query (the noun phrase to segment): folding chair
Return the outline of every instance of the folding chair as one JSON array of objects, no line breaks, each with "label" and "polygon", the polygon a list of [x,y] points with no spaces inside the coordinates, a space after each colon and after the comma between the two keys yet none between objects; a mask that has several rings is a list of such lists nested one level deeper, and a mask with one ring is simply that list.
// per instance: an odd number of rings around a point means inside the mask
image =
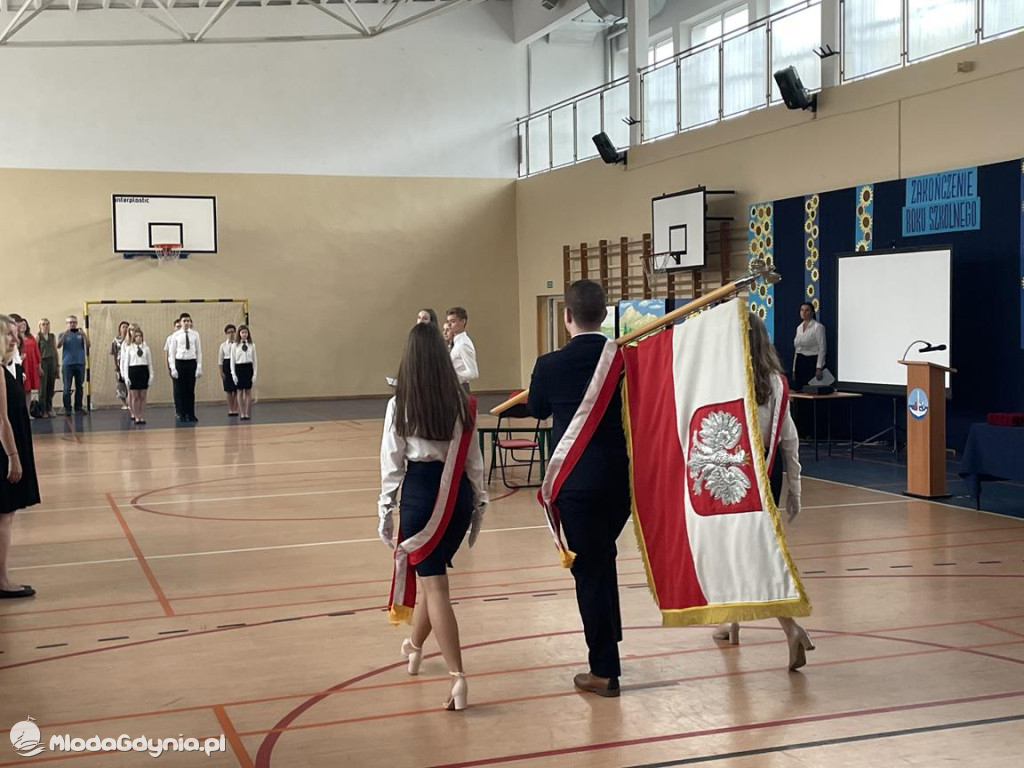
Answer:
[{"label": "folding chair", "polygon": [[[540,458],[538,454],[541,420],[532,416],[527,405],[523,403],[511,407],[499,415],[494,439],[497,459],[497,465],[500,469],[503,485],[510,489],[530,487],[539,487],[541,483],[531,484],[533,464],[540,465]],[[513,484],[509,482],[507,471],[513,468],[523,466],[528,468],[526,484]],[[502,435],[503,422],[506,429],[514,428],[515,420],[533,420],[533,432],[517,432],[507,431]],[[491,481],[495,466],[492,462],[488,475],[488,482]],[[522,391],[518,390],[509,394],[510,399]]]}]

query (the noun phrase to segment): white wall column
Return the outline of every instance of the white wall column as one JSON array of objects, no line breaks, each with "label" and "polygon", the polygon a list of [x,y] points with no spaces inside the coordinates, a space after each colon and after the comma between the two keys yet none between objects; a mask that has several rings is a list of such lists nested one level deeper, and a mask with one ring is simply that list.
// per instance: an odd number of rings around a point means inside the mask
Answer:
[{"label": "white wall column", "polygon": [[[830,46],[834,51],[840,51],[840,35],[841,13],[840,0],[822,0],[821,9],[821,46]],[[821,82],[822,88],[840,85],[840,68],[842,57],[842,51],[840,55],[828,57],[822,60],[821,75]]]},{"label": "white wall column", "polygon": [[[644,111],[640,84],[639,69],[647,65],[649,41],[649,0],[626,0],[626,11],[628,23],[629,83],[630,117],[636,120],[642,120]],[[641,130],[642,124],[638,122],[630,126],[630,147],[637,146],[641,143]]]}]

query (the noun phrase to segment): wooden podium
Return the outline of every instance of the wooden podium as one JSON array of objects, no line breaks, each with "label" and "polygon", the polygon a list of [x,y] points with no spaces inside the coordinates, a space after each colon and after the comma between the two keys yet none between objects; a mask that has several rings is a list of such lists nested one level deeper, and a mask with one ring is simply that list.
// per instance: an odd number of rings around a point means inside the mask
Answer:
[{"label": "wooden podium", "polygon": [[928,498],[947,496],[945,479],[946,465],[946,418],[945,373],[956,373],[955,369],[924,361],[906,359],[897,361],[907,367],[907,495]]}]

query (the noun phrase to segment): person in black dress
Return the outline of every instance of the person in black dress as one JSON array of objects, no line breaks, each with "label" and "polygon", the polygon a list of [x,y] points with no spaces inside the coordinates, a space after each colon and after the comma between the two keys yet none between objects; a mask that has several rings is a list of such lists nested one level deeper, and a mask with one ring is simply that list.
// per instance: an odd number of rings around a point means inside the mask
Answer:
[{"label": "person in black dress", "polygon": [[16,584],[12,581],[8,569],[8,558],[11,545],[13,518],[16,511],[39,503],[40,499],[34,461],[30,419],[21,382],[7,367],[18,344],[17,326],[11,318],[0,314],[0,357],[3,361],[0,388],[0,442],[3,448],[3,456],[0,460],[0,599],[30,597],[36,593],[32,586]]}]

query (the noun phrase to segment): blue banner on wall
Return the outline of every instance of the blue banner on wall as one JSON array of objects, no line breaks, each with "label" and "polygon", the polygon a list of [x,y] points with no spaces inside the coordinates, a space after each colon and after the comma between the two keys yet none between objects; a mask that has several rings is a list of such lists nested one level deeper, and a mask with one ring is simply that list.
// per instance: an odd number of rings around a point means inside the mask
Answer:
[{"label": "blue banner on wall", "polygon": [[1021,194],[1020,215],[1020,267],[1021,281],[1020,285],[1021,291],[1020,299],[1021,325],[1021,348],[1024,349],[1024,158],[1021,161],[1021,183],[1020,190]]},{"label": "blue banner on wall", "polygon": [[981,226],[981,202],[978,196],[977,167],[972,167],[915,177],[906,179],[906,194],[905,205],[902,211],[902,231],[904,237],[952,232],[978,230]]}]

